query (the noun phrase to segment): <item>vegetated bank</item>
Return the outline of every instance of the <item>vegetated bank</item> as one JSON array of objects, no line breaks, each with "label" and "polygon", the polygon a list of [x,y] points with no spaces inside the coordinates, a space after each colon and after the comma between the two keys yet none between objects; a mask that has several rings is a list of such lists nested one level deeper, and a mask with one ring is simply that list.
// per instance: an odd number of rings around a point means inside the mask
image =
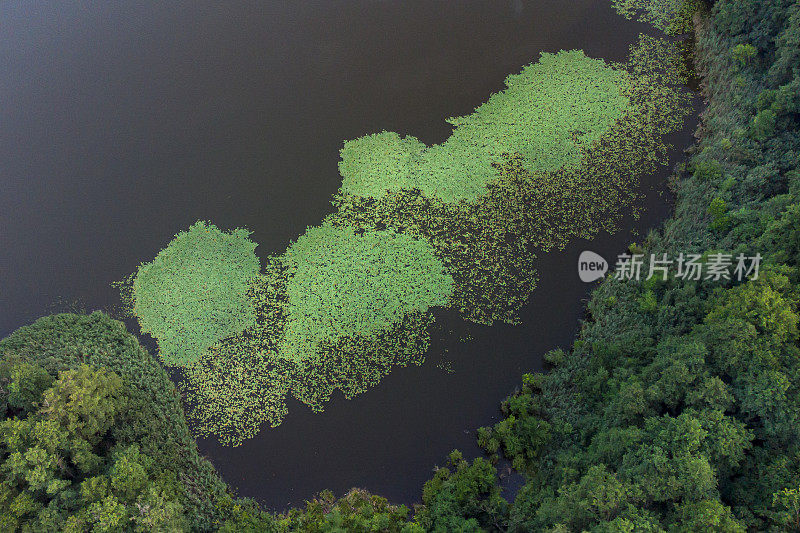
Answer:
[{"label": "vegetated bank", "polygon": [[0,531],[162,531],[215,529],[233,500],[210,463],[198,455],[196,444],[186,424],[178,392],[156,359],[126,329],[122,323],[98,312],[88,315],[62,314],[42,318],[0,341],[0,473]]}]

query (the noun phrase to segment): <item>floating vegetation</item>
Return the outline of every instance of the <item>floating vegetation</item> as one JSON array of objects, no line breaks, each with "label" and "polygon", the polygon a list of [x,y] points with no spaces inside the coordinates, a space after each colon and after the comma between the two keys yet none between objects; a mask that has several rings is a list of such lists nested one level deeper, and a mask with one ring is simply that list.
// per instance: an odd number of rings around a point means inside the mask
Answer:
[{"label": "floating vegetation", "polygon": [[182,369],[183,378],[179,383],[187,403],[187,417],[195,431],[202,436],[215,436],[223,444],[235,446],[257,434],[261,425],[267,423],[273,427],[279,425],[287,413],[286,399],[296,374],[296,365],[290,361],[276,356],[275,352],[265,351],[259,344],[245,337],[231,338],[204,352],[194,365]]},{"label": "floating vegetation", "polygon": [[369,231],[356,234],[353,227],[325,225],[310,228],[287,250],[282,259],[287,268],[288,319],[279,352],[282,356],[297,361],[312,356],[318,343],[356,335],[370,336],[401,320],[407,313],[427,311],[430,307],[447,305],[453,286],[453,280],[427,241],[391,231]]},{"label": "floating vegetation", "polygon": [[[154,334],[168,364],[182,364],[184,390],[190,417],[200,434],[217,436],[224,444],[236,445],[258,433],[261,424],[279,425],[287,413],[286,398],[292,396],[319,412],[337,389],[348,399],[375,385],[396,366],[422,363],[430,341],[431,307],[456,307],[466,319],[486,324],[518,321],[518,312],[536,286],[535,251],[560,249],[575,238],[591,239],[600,231],[614,231],[622,215],[635,211],[639,178],[665,162],[668,150],[662,136],[680,128],[688,111],[688,94],[678,87],[685,80],[682,58],[674,46],[665,41],[642,36],[625,64],[608,64],[573,51],[542,55],[540,62],[507,79],[508,89],[491,97],[471,115],[449,120],[455,127],[450,139],[429,148],[413,137],[384,132],[347,142],[341,153],[342,186],[332,202],[336,209],[319,226],[310,228],[280,256],[269,257],[261,275],[246,230],[226,234],[202,222],[180,235],[148,265],[143,265],[134,279],[135,313],[145,331]],[[202,288],[202,299],[192,296]]]},{"label": "floating vegetation", "polygon": [[294,396],[317,412],[321,412],[334,390],[340,390],[346,399],[350,399],[376,385],[396,366],[421,365],[430,343],[429,329],[434,320],[430,313],[414,312],[408,314],[398,323],[392,324],[389,328],[372,335],[360,335],[342,338],[334,342],[323,343],[315,358],[302,362],[292,390]]},{"label": "floating vegetation", "polygon": [[[257,434],[262,424],[279,425],[287,413],[286,399],[290,394],[319,413],[336,389],[349,399],[376,385],[395,367],[422,364],[430,342],[429,329],[434,317],[426,310],[430,304],[445,305],[453,283],[426,243],[384,232],[360,236],[330,227],[312,228],[291,247],[292,253],[267,259],[264,273],[251,281],[248,294],[255,310],[256,321],[242,332],[224,339],[204,352],[196,363],[183,367],[180,385],[187,401],[187,414],[197,432],[204,436],[215,435],[223,444],[236,445]],[[407,285],[390,291],[407,307],[402,314],[395,300],[396,319],[386,321],[386,309],[365,311],[350,318],[361,320],[371,317],[375,323],[361,330],[348,331],[339,326],[314,338],[301,330],[303,322],[292,316],[290,289],[299,290],[295,277],[300,256],[338,264],[327,275],[344,276],[349,268],[364,268],[351,263],[353,249],[375,259],[370,265],[374,275],[368,283],[380,278],[379,268],[383,268],[387,280],[393,275]],[[373,290],[379,299],[382,291],[368,285],[351,287],[339,286],[346,293],[331,301],[343,305],[360,291]],[[342,246],[333,253],[341,254],[339,259],[324,256],[333,241]],[[296,327],[298,334],[291,343],[286,340],[290,327]],[[327,235],[331,239],[319,251],[315,242]],[[305,307],[306,312],[323,315],[326,308]],[[427,267],[427,271],[417,273],[414,268]],[[420,279],[410,280],[405,277],[417,274]]]},{"label": "floating vegetation", "polygon": [[[487,192],[472,202],[452,203],[427,195],[419,188],[390,192],[378,198],[348,194],[344,185],[334,199],[336,210],[327,220],[334,224],[369,231],[378,228],[389,228],[428,239],[455,281],[452,303],[468,320],[491,325],[496,319],[508,323],[516,323],[518,311],[536,286],[535,250],[561,249],[574,238],[591,239],[600,231],[613,231],[620,217],[629,210],[635,212],[636,189],[640,178],[667,161],[668,146],[662,140],[664,135],[680,128],[688,112],[688,94],[677,87],[686,77],[679,51],[669,42],[644,36],[631,50],[628,63],[604,67],[618,73],[618,89],[630,105],[602,136],[583,150],[579,162],[548,171],[531,171],[525,157],[513,151],[493,167],[498,177],[487,186]],[[580,56],[567,55],[570,65]],[[548,57],[552,62],[564,54]],[[588,63],[597,61],[582,56]]]},{"label": "floating vegetation", "polygon": [[320,412],[335,390],[340,390],[348,400],[378,384],[394,367],[421,364],[430,342],[428,331],[434,317],[428,312],[410,312],[381,331],[367,335],[359,334],[318,341],[312,354],[301,361],[291,360],[279,352],[279,346],[288,317],[288,304],[285,290],[288,276],[280,258],[272,258],[267,262],[266,273],[253,284],[250,294],[256,303],[257,321],[250,329],[226,339],[203,353],[196,364],[181,368],[183,376],[179,384],[187,401],[187,415],[199,435],[217,437],[223,444],[235,446],[256,435],[264,422],[274,427],[280,424],[287,413],[286,400],[290,394],[316,412]]},{"label": "floating vegetation", "polygon": [[182,365],[191,363],[213,344],[250,326],[255,320],[253,305],[246,295],[249,280],[259,274],[260,264],[254,252],[257,245],[249,240],[249,232],[240,228],[226,234],[213,225],[200,221],[186,231],[178,233],[153,261],[140,266],[133,280],[131,295],[134,315],[138,318],[142,332],[151,334],[158,342],[161,355],[167,364]]},{"label": "floating vegetation", "polygon": [[613,7],[624,17],[651,24],[669,34],[674,35],[691,31],[693,13],[701,7],[701,0],[612,0]]},{"label": "floating vegetation", "polygon": [[391,190],[419,188],[426,196],[438,198],[445,202],[475,199],[485,193],[487,184],[499,176],[495,165],[510,153],[520,154],[528,171],[549,171],[578,162],[584,149],[599,138],[621,115],[630,103],[621,91],[626,77],[624,72],[611,68],[603,61],[589,58],[581,51],[563,51],[556,54],[543,53],[539,61],[506,78],[507,89],[494,95],[470,115],[446,120],[455,127],[452,134],[443,144],[428,147],[413,137],[402,138],[396,133],[383,132],[347,142],[341,152],[340,171],[343,177],[342,192],[349,195],[379,197]]},{"label": "floating vegetation", "polygon": [[452,361],[447,360],[443,360],[436,364],[436,368],[437,368],[448,374],[451,374],[455,372]]}]

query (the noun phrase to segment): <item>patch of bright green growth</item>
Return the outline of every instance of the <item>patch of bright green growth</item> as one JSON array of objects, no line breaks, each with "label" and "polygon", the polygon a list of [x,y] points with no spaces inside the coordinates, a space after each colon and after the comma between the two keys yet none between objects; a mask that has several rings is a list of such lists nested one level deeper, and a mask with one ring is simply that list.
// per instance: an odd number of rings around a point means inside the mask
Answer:
[{"label": "patch of bright green growth", "polygon": [[734,59],[739,65],[741,67],[746,67],[757,54],[757,49],[751,43],[740,43],[731,49],[731,54]]},{"label": "patch of bright green growth", "polygon": [[701,7],[701,0],[612,0],[613,7],[623,16],[629,19],[635,19],[652,25],[670,35],[675,35],[691,31],[693,14]]},{"label": "patch of bright green growth", "polygon": [[657,310],[658,306],[658,301],[654,291],[651,289],[645,292],[639,299],[640,309],[644,312],[649,313],[653,313]]},{"label": "patch of bright green growth", "polygon": [[410,135],[402,139],[396,132],[384,132],[368,135],[346,142],[341,152],[341,160],[339,164],[339,171],[345,178],[345,183],[348,190],[357,191],[360,195],[378,197],[386,193],[388,189],[412,188],[416,185],[412,180],[411,172],[417,163],[420,154],[428,147]]},{"label": "patch of bright green growth", "polygon": [[156,338],[165,362],[172,365],[190,365],[213,344],[246,328],[255,322],[253,307],[246,295],[249,280],[259,274],[260,264],[254,252],[256,244],[249,240],[249,231],[237,229],[227,233],[201,220],[177,235],[151,262],[140,266],[133,282],[133,312],[138,318],[142,331]]},{"label": "patch of bright green growth", "polygon": [[722,199],[716,196],[709,205],[708,212],[712,219],[710,225],[711,229],[718,231],[726,231],[730,225],[730,218],[728,214],[728,210],[727,203]]},{"label": "patch of bright green growth", "polygon": [[630,103],[624,92],[629,82],[624,70],[612,68],[601,60],[588,58],[582,51],[563,51],[556,54],[543,53],[538,62],[507,78],[507,89],[494,95],[470,115],[447,120],[454,128],[452,135],[444,143],[427,148],[414,137],[401,138],[397,133],[382,132],[347,142],[341,152],[340,171],[343,177],[342,193],[377,198],[389,191],[418,188],[427,196],[450,202],[474,199],[487,192],[487,185],[498,177],[497,165],[512,153],[521,156],[525,169],[531,172],[550,171],[578,163],[584,150],[602,136],[622,115]]},{"label": "patch of bright green growth", "polygon": [[349,227],[337,227],[325,224],[308,229],[286,252],[282,259],[290,271],[287,291],[289,315],[280,351],[286,357],[295,361],[307,358],[314,351],[313,346],[321,340],[331,341],[358,333],[368,336],[398,322],[408,313],[446,305],[453,289],[453,281],[427,241],[391,231],[376,231],[357,234]]}]

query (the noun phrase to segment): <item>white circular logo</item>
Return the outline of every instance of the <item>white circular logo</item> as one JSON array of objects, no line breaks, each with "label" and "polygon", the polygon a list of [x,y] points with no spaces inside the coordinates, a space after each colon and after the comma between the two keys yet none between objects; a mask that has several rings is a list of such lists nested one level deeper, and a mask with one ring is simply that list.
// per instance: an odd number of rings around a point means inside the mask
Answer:
[{"label": "white circular logo", "polygon": [[591,251],[583,251],[580,255],[578,261],[578,271],[580,279],[584,282],[588,283],[594,281],[603,277],[608,270],[608,263],[603,257],[596,253]]}]

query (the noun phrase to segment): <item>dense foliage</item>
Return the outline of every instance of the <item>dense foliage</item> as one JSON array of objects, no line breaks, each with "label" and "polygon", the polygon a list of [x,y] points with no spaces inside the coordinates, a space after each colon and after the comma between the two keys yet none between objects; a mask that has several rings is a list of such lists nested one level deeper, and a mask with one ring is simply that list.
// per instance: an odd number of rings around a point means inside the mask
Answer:
[{"label": "dense foliage", "polygon": [[278,527],[283,530],[316,533],[344,532],[353,533],[388,532],[423,533],[423,529],[407,523],[409,512],[407,507],[390,505],[386,499],[359,489],[353,489],[338,500],[330,491],[324,491],[317,497],[307,502],[304,509],[293,509],[278,518]]},{"label": "dense foliage", "polygon": [[88,315],[61,314],[43,318],[0,341],[0,515],[1,530],[15,530],[14,524],[22,524],[25,531],[117,531],[121,530],[168,531],[177,529],[210,530],[233,513],[226,485],[219,478],[211,465],[198,455],[196,444],[185,422],[177,389],[157,362],[120,323],[99,312]]},{"label": "dense foliage", "polygon": [[508,503],[501,497],[495,469],[490,462],[483,458],[478,458],[471,464],[464,460],[459,451],[453,451],[448,458],[448,467],[437,469],[433,478],[426,483],[423,489],[422,504],[417,508],[414,518],[414,524],[424,530],[439,533],[458,532],[474,532],[502,528],[508,512]]},{"label": "dense foliage", "polygon": [[0,487],[0,504],[3,510],[0,527],[4,531],[16,530],[23,524],[32,530],[53,531],[116,531],[128,529],[142,531],[187,529],[184,510],[177,495],[179,490],[174,474],[153,468],[153,460],[141,452],[137,444],[121,445],[113,440],[104,442],[104,438],[114,424],[116,414],[124,408],[125,398],[121,395],[122,381],[116,374],[93,370],[85,365],[75,370],[60,371],[56,380],[41,367],[29,362],[11,366],[7,409],[11,408],[15,415],[0,422],[0,448],[4,460],[0,466],[4,479]]}]

